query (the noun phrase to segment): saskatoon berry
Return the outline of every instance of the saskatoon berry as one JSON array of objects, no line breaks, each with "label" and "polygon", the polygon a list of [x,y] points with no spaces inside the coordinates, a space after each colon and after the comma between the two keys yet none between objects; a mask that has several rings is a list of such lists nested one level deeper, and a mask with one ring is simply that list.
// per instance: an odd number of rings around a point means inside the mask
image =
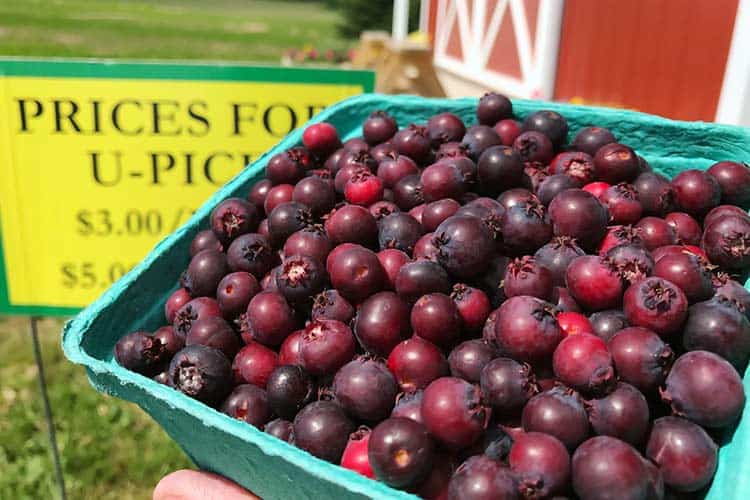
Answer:
[{"label": "saskatoon berry", "polygon": [[398,152],[409,157],[419,164],[427,164],[431,153],[431,144],[426,127],[413,124],[411,124],[406,128],[401,130],[394,135],[392,141]]},{"label": "saskatoon berry", "polygon": [[461,322],[456,306],[449,296],[441,293],[432,293],[420,297],[413,306],[410,316],[411,324],[414,334],[437,345],[445,347],[449,345],[459,337]]},{"label": "saskatoon berry", "polygon": [[279,346],[289,334],[296,329],[296,321],[293,311],[284,297],[276,292],[265,291],[256,295],[250,302],[247,309],[246,322],[249,331],[253,339],[267,346]]},{"label": "saskatoon berry", "polygon": [[218,303],[214,299],[207,297],[198,297],[188,302],[175,312],[173,325],[177,334],[185,338],[189,333],[193,325],[197,320],[209,317],[221,317],[222,313]]},{"label": "saskatoon berry", "polygon": [[695,424],[679,417],[668,416],[657,419],[654,423],[646,449],[646,456],[658,466],[665,483],[671,488],[678,491],[689,492],[697,491],[709,484],[714,475],[717,465],[717,446],[707,433],[702,428]]},{"label": "saskatoon berry", "polygon": [[116,342],[114,353],[116,361],[122,366],[128,369],[148,376],[152,376],[159,372],[163,364],[167,359],[167,354],[162,343],[147,332],[137,331],[123,337]]},{"label": "saskatoon berry", "polygon": [[227,250],[227,260],[230,270],[235,271],[244,271],[252,274],[256,279],[260,280],[273,268],[276,263],[276,257],[267,238],[257,233],[250,233],[241,236],[234,240]]},{"label": "saskatoon berry", "polygon": [[479,123],[483,125],[493,126],[500,121],[504,119],[508,119],[513,117],[513,109],[512,102],[504,95],[492,92],[488,92],[481,97],[478,103],[476,112]]},{"label": "saskatoon berry", "polygon": [[[404,252],[400,250],[387,248],[378,252],[377,256],[385,272],[387,280],[387,289],[394,289],[397,276],[401,268],[406,264],[411,261],[410,257]],[[431,241],[431,232],[420,238],[414,246],[414,255],[415,259],[420,258],[420,244],[425,238],[429,238],[428,242]]]},{"label": "saskatoon berry", "polygon": [[293,200],[294,186],[290,184],[280,184],[273,187],[269,190],[267,195],[264,200],[263,208],[264,214],[270,214],[276,206]]},{"label": "saskatoon berry", "polygon": [[547,110],[542,110],[531,114],[524,119],[522,126],[522,131],[536,131],[545,134],[550,140],[555,148],[559,148],[567,142],[568,126],[567,122],[564,117],[555,111]]},{"label": "saskatoon berry", "polygon": [[450,293],[451,287],[451,283],[445,270],[440,264],[427,260],[418,260],[416,261],[407,263],[402,266],[399,271],[395,281],[395,289],[399,296],[408,302],[412,303],[422,296],[431,293]]},{"label": "saskatoon berry", "polygon": [[615,437],[636,446],[641,445],[645,439],[649,424],[649,412],[647,400],[637,389],[628,384],[620,382],[612,392],[603,397],[586,401],[585,406],[589,415],[589,420],[595,434]]},{"label": "saskatoon berry", "polygon": [[333,245],[323,228],[319,225],[315,225],[304,228],[290,235],[286,241],[283,248],[283,255],[288,256],[300,255],[311,258],[315,260],[319,263],[324,263],[333,247]]},{"label": "saskatoon berry", "polygon": [[453,113],[444,112],[433,116],[427,121],[427,133],[434,147],[447,142],[460,141],[464,135],[466,130],[465,125],[461,119]]},{"label": "saskatoon berry", "polygon": [[268,215],[268,224],[270,239],[271,243],[277,248],[281,247],[288,237],[295,232],[312,223],[312,215],[308,207],[301,203],[292,201],[280,204]]},{"label": "saskatoon berry", "polygon": [[745,209],[750,208],[750,169],[747,164],[743,164],[738,162],[723,161],[715,164],[710,167],[707,172],[710,175],[718,182],[721,192],[721,202],[726,204],[737,205]]},{"label": "saskatoon berry", "polygon": [[448,360],[452,376],[463,379],[472,383],[479,383],[480,379],[480,374],[485,365],[497,356],[497,350],[489,341],[482,339],[474,339],[462,342],[453,349],[448,356]]},{"label": "saskatoon berry", "polygon": [[277,353],[257,342],[251,342],[239,350],[232,363],[232,368],[235,382],[239,384],[251,384],[265,389],[270,376],[279,364]]},{"label": "saskatoon berry", "polygon": [[477,455],[471,457],[462,464],[458,468],[451,478],[448,490],[448,500],[474,500],[497,499],[514,499],[519,497],[519,489],[518,480],[513,472],[499,462],[484,455]]},{"label": "saskatoon berry", "polygon": [[435,446],[425,427],[421,424],[407,418],[399,417],[393,417],[385,420],[376,426],[371,433],[368,449],[369,461],[376,478],[391,486],[402,488],[417,483],[429,473],[433,463]]},{"label": "saskatoon berry", "polygon": [[518,136],[513,144],[513,149],[518,152],[522,162],[539,162],[544,165],[548,164],[552,159],[554,155],[554,146],[548,137],[540,132],[532,131],[525,131]]},{"label": "saskatoon berry", "polygon": [[706,226],[700,246],[705,250],[711,262],[727,270],[736,271],[747,269],[750,265],[750,219],[746,217],[727,215],[716,219]]},{"label": "saskatoon berry", "polygon": [[662,336],[667,336],[680,330],[687,315],[688,301],[683,291],[672,283],[664,279],[656,277],[649,277],[633,284],[626,290],[623,299],[623,308],[629,323],[634,326],[639,326],[650,329]]},{"label": "saskatoon berry", "polygon": [[358,341],[366,351],[381,356],[388,356],[394,347],[411,333],[411,326],[409,320],[410,306],[394,292],[385,291],[374,294],[364,301],[357,312],[356,319],[353,327]]},{"label": "saskatoon berry", "polygon": [[[574,187],[580,187],[586,185],[590,185],[594,180],[596,176],[596,172],[594,162],[592,157],[584,152],[569,151],[558,154],[550,163],[550,169],[552,174],[558,175],[563,174],[574,180],[578,185]],[[610,186],[605,183],[607,188]]]},{"label": "saskatoon berry", "polygon": [[322,319],[331,319],[339,321],[346,324],[354,317],[355,311],[352,305],[340,295],[338,291],[334,289],[330,289],[322,292],[314,297],[311,315],[311,320]]},{"label": "saskatoon berry", "polygon": [[573,260],[566,271],[565,278],[568,290],[577,303],[586,309],[593,311],[599,311],[617,307],[621,302],[623,294],[623,284],[617,269],[606,259],[590,255],[584,255]]},{"label": "saskatoon berry", "polygon": [[639,175],[633,182],[634,187],[638,193],[639,200],[643,208],[644,215],[663,216],[674,209],[674,193],[670,181],[665,177],[660,174],[653,172],[646,172]]},{"label": "saskatoon berry", "polygon": [[386,287],[387,278],[383,268],[374,252],[359,246],[355,246],[343,250],[335,255],[331,252],[330,257],[329,275],[332,285],[346,298],[352,302],[357,303]]},{"label": "saskatoon berry", "polygon": [[333,392],[335,399],[347,413],[357,420],[368,422],[378,422],[389,416],[392,410],[398,390],[398,386],[394,377],[383,362],[365,357],[359,357],[344,365],[337,371],[333,381]]},{"label": "saskatoon berry", "polygon": [[684,417],[704,427],[724,427],[734,422],[741,413],[745,402],[745,396],[740,376],[731,364],[715,354],[707,351],[691,351],[677,358],[666,380],[665,389],[661,391],[662,399],[671,406],[675,415]]},{"label": "saskatoon berry", "polygon": [[644,245],[648,250],[652,251],[659,247],[669,245],[673,245],[677,243],[677,235],[673,227],[664,219],[649,216],[641,219],[634,227],[640,231],[639,236]]},{"label": "saskatoon berry", "polygon": [[362,425],[357,431],[353,432],[350,436],[341,458],[340,466],[354,471],[364,476],[372,479],[375,477],[370,464],[368,455],[369,441],[372,430]]},{"label": "saskatoon berry", "polygon": [[229,324],[222,317],[210,316],[196,320],[192,325],[186,337],[185,342],[187,346],[198,344],[203,345],[217,349],[224,353],[231,360],[240,348],[240,342],[238,336]]},{"label": "saskatoon berry", "polygon": [[210,230],[205,230],[198,232],[191,242],[190,249],[190,253],[191,259],[199,252],[203,250],[212,250],[221,251],[223,250],[223,246],[214,233]]},{"label": "saskatoon berry", "polygon": [[537,263],[533,257],[525,256],[519,259],[515,259],[508,264],[502,284],[505,294],[508,298],[521,295],[533,296],[545,300],[550,300],[553,286],[552,275],[548,269]]},{"label": "saskatoon berry", "polygon": [[391,414],[392,417],[402,417],[409,418],[419,423],[423,423],[421,412],[421,406],[423,395],[423,390],[417,390],[415,391],[399,393],[396,398],[396,402]]},{"label": "saskatoon berry", "polygon": [[515,359],[527,362],[536,362],[550,359],[555,349],[562,338],[562,333],[555,317],[556,311],[553,305],[538,298],[527,296],[517,296],[506,300],[500,307],[495,328],[495,337],[502,351],[508,353]]},{"label": "saskatoon berry", "polygon": [[291,303],[296,304],[300,304],[308,300],[315,294],[321,291],[325,284],[325,271],[322,265],[316,259],[300,255],[293,255],[285,258],[276,277],[276,284],[278,292]]},{"label": "saskatoon berry", "polygon": [[407,393],[426,388],[432,381],[449,373],[449,365],[441,350],[431,342],[415,336],[396,345],[391,351],[388,357],[387,366],[394,375],[402,391]]},{"label": "saskatoon berry", "polygon": [[318,154],[322,156],[326,156],[342,146],[336,128],[331,124],[323,122],[307,125],[303,133],[302,139],[304,146],[314,153]]},{"label": "saskatoon berry", "polygon": [[375,111],[365,121],[362,128],[363,136],[369,145],[374,145],[386,142],[394,136],[398,130],[398,126],[396,120],[385,111]]},{"label": "saskatoon berry", "polygon": [[556,386],[532,397],[524,407],[522,415],[523,430],[527,432],[540,432],[552,435],[560,440],[569,450],[573,450],[589,436],[589,422],[581,397],[574,390],[560,386]]},{"label": "saskatoon berry", "polygon": [[355,425],[346,415],[339,405],[331,401],[317,401],[306,406],[295,416],[293,424],[294,444],[298,447],[321,459],[334,463],[339,463],[348,441],[348,437],[355,429]]},{"label": "saskatoon berry", "polygon": [[355,205],[345,205],[330,213],[325,221],[325,230],[333,244],[340,244],[349,242],[363,245],[369,247],[373,247],[378,239],[378,228],[376,220],[366,208]]},{"label": "saskatoon berry", "polygon": [[520,185],[523,177],[523,164],[520,156],[516,150],[506,146],[493,146],[486,149],[479,158],[477,164],[477,175],[480,187],[482,191],[489,195],[496,195],[509,189]]},{"label": "saskatoon berry", "polygon": [[551,435],[533,432],[523,434],[513,442],[508,458],[510,468],[519,479],[522,495],[526,498],[545,498],[555,494],[564,492],[570,478],[570,456],[563,443]]},{"label": "saskatoon berry", "polygon": [[268,161],[266,168],[266,176],[274,185],[283,184],[294,184],[305,176],[306,165],[309,165],[309,153],[303,148],[294,148],[277,154]]},{"label": "saskatoon berry", "polygon": [[422,225],[424,229],[429,232],[433,232],[442,222],[456,213],[462,207],[457,201],[447,198],[432,202],[426,205],[422,215]]},{"label": "saskatoon berry", "polygon": [[567,236],[556,236],[548,243],[538,249],[534,255],[534,258],[537,264],[549,270],[552,277],[553,286],[565,286],[565,272],[575,258],[586,254],[576,243],[574,239]]},{"label": "saskatoon berry", "polygon": [[292,422],[278,418],[267,423],[264,427],[264,432],[273,436],[285,442],[291,443],[293,429]]},{"label": "saskatoon berry", "polygon": [[557,195],[549,205],[549,215],[555,235],[560,236],[566,235],[572,237],[585,249],[592,249],[596,247],[604,236],[609,219],[608,209],[588,192],[578,189],[569,189]]},{"label": "saskatoon berry", "polygon": [[237,236],[254,231],[258,225],[259,219],[256,207],[247,201],[240,198],[231,198],[220,203],[212,212],[210,218],[212,231],[218,240],[224,244],[227,244]]},{"label": "saskatoon berry", "polygon": [[246,384],[235,387],[227,398],[222,404],[221,411],[231,417],[248,423],[256,427],[261,428],[271,419],[271,410],[269,407],[266,391],[253,385]]},{"label": "saskatoon berry", "polygon": [[388,248],[394,248],[411,254],[415,245],[423,233],[422,226],[415,218],[406,213],[398,212],[387,216],[380,220],[378,224],[379,228],[379,246],[381,250]]},{"label": "saskatoon berry", "polygon": [[345,324],[335,320],[319,319],[309,324],[303,332],[299,348],[299,356],[302,367],[310,373],[317,376],[333,374],[342,366],[351,360],[355,353],[355,341],[351,331]]},{"label": "saskatoon berry", "polygon": [[165,303],[164,310],[166,321],[169,323],[173,323],[178,310],[184,305],[192,299],[192,298],[185,288],[180,288],[173,292]]},{"label": "saskatoon berry", "polygon": [[599,148],[594,156],[594,162],[598,179],[611,184],[616,184],[622,182],[631,182],[638,176],[639,170],[639,163],[638,158],[634,151],[629,147],[625,145],[617,143],[610,143]]},{"label": "saskatoon berry", "polygon": [[586,127],[578,132],[571,144],[574,149],[581,151],[593,156],[602,146],[616,142],[616,139],[612,132],[605,128],[591,126],[593,127]]},{"label": "saskatoon berry", "polygon": [[510,255],[519,256],[532,253],[551,240],[553,230],[545,208],[535,196],[526,201],[506,208],[500,223],[500,232],[503,238],[502,245]]},{"label": "saskatoon berry", "polygon": [[482,405],[480,392],[478,388],[461,379],[450,377],[442,377],[430,383],[425,390],[422,402],[422,415],[425,425],[430,433],[445,447],[452,450],[457,450],[468,447],[477,441],[486,427],[489,418],[490,410]]},{"label": "saskatoon berry", "polygon": [[195,255],[191,260],[184,277],[183,284],[184,288],[194,297],[207,296],[214,296],[218,285],[221,280],[229,271],[226,254],[216,250],[203,250]]},{"label": "saskatoon berry", "polygon": [[509,358],[501,357],[492,360],[482,368],[480,376],[480,384],[484,400],[499,415],[516,413],[525,405],[527,401],[539,391],[534,374],[528,364],[521,364]]},{"label": "saskatoon berry", "polygon": [[202,345],[190,345],[175,354],[170,364],[169,371],[169,385],[181,392],[193,398],[210,405],[214,405],[218,403],[224,398],[231,387],[231,381],[232,375],[230,362],[222,352],[216,349]]},{"label": "saskatoon berry", "polygon": [[273,412],[283,418],[293,418],[303,407],[312,402],[317,394],[317,385],[307,372],[297,365],[283,365],[277,367],[270,373],[266,387],[269,405]]},{"label": "saskatoon berry", "polygon": [[328,212],[334,207],[336,200],[335,192],[331,183],[318,177],[313,176],[304,178],[297,183],[294,188],[291,201],[302,203],[308,207],[313,215],[320,216]]},{"label": "saskatoon berry", "polygon": [[606,395],[616,385],[616,380],[611,356],[604,341],[592,334],[582,333],[565,337],[556,348],[553,355],[553,369],[556,376],[563,383],[583,393],[598,396]]},{"label": "saskatoon berry", "polygon": [[227,274],[219,283],[216,293],[217,301],[226,319],[235,318],[246,311],[249,301],[262,290],[257,280],[252,274],[240,271]]},{"label": "saskatoon berry", "polygon": [[716,179],[704,171],[696,170],[686,170],[681,172],[673,178],[672,185],[677,205],[684,211],[696,217],[703,217],[708,211],[720,204],[721,196],[721,189]]},{"label": "saskatoon berry", "polygon": [[273,186],[272,182],[268,179],[262,179],[253,185],[250,190],[248,196],[248,201],[255,205],[259,215],[264,215],[264,202],[270,190]]},{"label": "saskatoon berry", "polygon": [[484,125],[476,125],[468,128],[462,140],[463,145],[467,146],[467,154],[472,160],[477,161],[484,151],[493,146],[501,145],[501,139],[492,127]]},{"label": "saskatoon berry", "polygon": [[521,127],[520,123],[513,119],[508,118],[501,120],[495,124],[494,129],[500,138],[503,146],[511,146],[521,132]]},{"label": "saskatoon berry", "polygon": [[644,460],[638,452],[630,445],[618,439],[607,436],[597,436],[586,441],[574,452],[572,460],[572,482],[575,493],[583,500],[607,498],[614,495],[618,498],[639,499],[646,499],[650,488],[648,476]]},{"label": "saskatoon berry", "polygon": [[385,188],[393,189],[399,181],[405,177],[410,175],[419,174],[419,168],[413,160],[407,156],[401,155],[396,155],[392,157],[387,157],[383,160],[379,162],[377,170],[377,176],[382,179]]},{"label": "saskatoon berry", "polygon": [[674,351],[657,335],[648,329],[639,327],[628,327],[620,330],[608,341],[608,349],[612,356],[617,373],[621,380],[635,387],[646,395],[653,395],[662,384],[674,360]]},{"label": "saskatoon berry", "polygon": [[475,332],[480,330],[484,325],[491,311],[491,305],[488,297],[482,290],[458,283],[454,285],[450,296],[453,300],[457,308],[464,329],[469,332]]}]

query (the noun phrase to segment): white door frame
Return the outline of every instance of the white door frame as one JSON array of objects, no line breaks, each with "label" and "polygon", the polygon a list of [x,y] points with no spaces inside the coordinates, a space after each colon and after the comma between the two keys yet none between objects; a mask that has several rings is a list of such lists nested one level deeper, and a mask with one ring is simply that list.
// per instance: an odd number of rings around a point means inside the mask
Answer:
[{"label": "white door frame", "polygon": [[724,74],[723,82],[717,108],[715,120],[723,123],[750,126],[750,0],[740,0],[738,4],[731,43]]},{"label": "white door frame", "polygon": [[[434,60],[435,66],[490,89],[504,92],[519,97],[551,99],[554,94],[556,72],[564,4],[564,0],[539,0],[535,40],[532,44],[523,0],[499,0],[490,13],[486,0],[473,0],[471,22],[468,15],[470,7],[466,0],[436,0],[436,28],[434,44]],[[487,68],[487,63],[499,33],[499,29],[506,14],[512,16],[521,76],[507,75]],[[448,42],[455,22],[462,49],[463,59],[459,59],[446,53]],[[429,17],[430,0],[422,0],[420,17],[422,29],[426,31]],[[487,31],[483,29],[488,18],[490,22]]]}]

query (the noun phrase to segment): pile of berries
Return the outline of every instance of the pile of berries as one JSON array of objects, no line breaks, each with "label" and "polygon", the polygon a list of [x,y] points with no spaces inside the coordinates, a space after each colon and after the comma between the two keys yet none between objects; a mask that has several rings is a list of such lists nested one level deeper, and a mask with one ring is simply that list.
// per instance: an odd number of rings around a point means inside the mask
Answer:
[{"label": "pile of berries", "polygon": [[308,126],[302,143],[269,159],[265,179],[252,186],[246,199],[232,198],[220,203],[211,214],[210,229],[198,233],[190,246],[191,261],[164,307],[167,325],[152,333],[139,331],[123,336],[114,349],[116,361],[319,457],[427,499],[598,498],[657,499],[706,490],[715,472],[723,430],[737,422],[746,401],[740,376],[750,357],[750,295],[741,284],[750,263],[750,167],[737,162],[718,162],[705,171],[685,170],[671,180],[651,170],[648,162],[603,127],[578,129],[570,144],[567,120],[555,111],[538,111],[517,122],[509,99],[491,92],[480,99],[475,126],[448,112],[400,129],[388,113],[375,110],[363,124],[362,135],[342,143],[336,129],[326,122]]}]

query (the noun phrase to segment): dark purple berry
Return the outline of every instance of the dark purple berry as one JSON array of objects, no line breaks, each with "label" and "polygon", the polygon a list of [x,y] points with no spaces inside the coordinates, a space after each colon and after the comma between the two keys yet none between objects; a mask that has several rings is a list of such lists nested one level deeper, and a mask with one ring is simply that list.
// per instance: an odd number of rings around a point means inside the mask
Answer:
[{"label": "dark purple berry", "polygon": [[210,405],[218,404],[227,394],[231,388],[231,381],[232,375],[230,362],[222,352],[216,349],[202,345],[190,345],[175,354],[170,364],[169,375],[170,386],[193,398]]},{"label": "dark purple berry", "polygon": [[234,389],[223,403],[220,410],[231,417],[248,423],[256,427],[261,428],[271,419],[271,410],[269,407],[266,392],[262,389],[253,385],[247,384],[236,386]]},{"label": "dark purple berry", "polygon": [[350,434],[355,430],[355,425],[346,415],[339,405],[331,401],[317,401],[306,406],[295,416],[293,424],[294,444],[298,447],[317,457],[332,463],[339,463]]}]

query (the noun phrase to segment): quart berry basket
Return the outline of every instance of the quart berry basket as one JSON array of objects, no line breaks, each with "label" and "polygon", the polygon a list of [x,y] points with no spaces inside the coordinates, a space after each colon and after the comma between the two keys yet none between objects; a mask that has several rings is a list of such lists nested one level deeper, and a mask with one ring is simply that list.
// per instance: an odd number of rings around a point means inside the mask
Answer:
[{"label": "quart berry basket", "polygon": [[[138,329],[154,330],[164,324],[163,303],[175,287],[181,272],[189,262],[189,245],[192,238],[206,223],[212,208],[227,197],[245,197],[253,184],[262,178],[267,161],[275,154],[301,143],[302,130],[297,129],[213,195],[184,226],[158,244],[144,260],[65,326],[63,334],[63,349],[70,360],[85,366],[91,383],[98,390],[136,403],[152,416],[201,468],[221,474],[252,490],[266,500],[281,499],[353,499],[358,498],[411,499],[415,497],[316,458],[249,425],[231,418],[170,388],[119,366],[113,359],[113,346],[121,336]],[[513,100],[514,112],[520,118],[540,109],[553,109],[567,117],[572,135],[583,127],[595,124],[608,128],[648,160],[655,169],[670,177],[683,170],[691,168],[704,169],[719,160],[750,161],[750,129],[705,123],[681,122],[629,111],[522,100]],[[400,125],[424,122],[437,112],[452,111],[470,124],[475,123],[476,99],[451,100],[369,94],[351,98],[326,109],[314,118],[313,122],[327,121],[336,126],[344,139],[359,135],[362,123],[373,110],[382,109],[393,115]],[[707,496],[709,500],[750,499],[750,411],[746,406],[743,418],[720,449],[718,470]],[[743,379],[746,392],[750,396],[750,374]]]}]

